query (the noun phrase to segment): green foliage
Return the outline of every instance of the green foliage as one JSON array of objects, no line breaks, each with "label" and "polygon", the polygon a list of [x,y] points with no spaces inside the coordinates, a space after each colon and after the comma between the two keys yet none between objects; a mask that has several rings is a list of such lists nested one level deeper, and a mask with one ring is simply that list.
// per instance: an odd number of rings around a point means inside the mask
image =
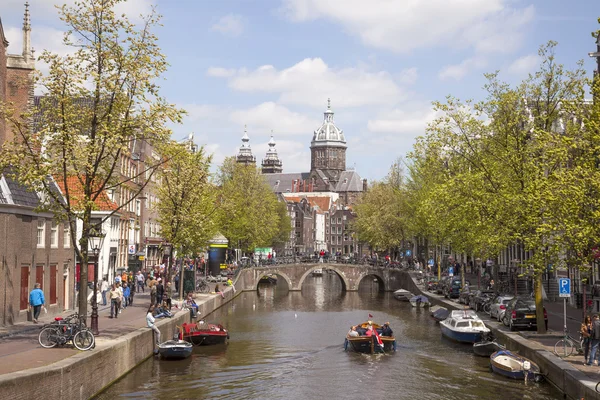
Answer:
[{"label": "green foliage", "polygon": [[236,162],[234,157],[226,158],[217,175],[217,182],[220,186],[220,193],[221,205],[219,211],[219,230],[229,241],[231,246],[239,246],[242,250],[252,251],[257,247],[263,247],[286,241],[291,231],[291,223],[284,204],[278,201],[276,196],[271,190],[258,169],[252,165],[247,166]]}]

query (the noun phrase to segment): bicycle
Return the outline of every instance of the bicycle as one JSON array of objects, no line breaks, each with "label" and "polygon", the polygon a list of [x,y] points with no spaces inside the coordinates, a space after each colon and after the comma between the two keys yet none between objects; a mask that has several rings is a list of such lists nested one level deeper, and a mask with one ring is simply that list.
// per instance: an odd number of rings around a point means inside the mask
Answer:
[{"label": "bicycle", "polygon": [[[95,347],[95,338],[92,332],[85,325],[85,319],[76,314],[74,314],[62,320],[59,319],[50,324],[45,325],[41,330],[38,336],[38,340],[41,346],[45,348],[51,348],[64,345],[71,341],[75,347],[79,350],[85,351]],[[71,322],[76,318],[78,322]]]},{"label": "bicycle", "polygon": [[202,293],[209,293],[210,291],[210,286],[206,280],[205,279],[201,279],[197,284],[196,287],[196,291]]},{"label": "bicycle", "polygon": [[578,354],[583,354],[583,339],[580,334],[579,340],[572,337],[566,329],[564,332],[564,337],[558,341],[554,346],[554,352],[557,356],[562,358],[571,356],[575,350]]}]

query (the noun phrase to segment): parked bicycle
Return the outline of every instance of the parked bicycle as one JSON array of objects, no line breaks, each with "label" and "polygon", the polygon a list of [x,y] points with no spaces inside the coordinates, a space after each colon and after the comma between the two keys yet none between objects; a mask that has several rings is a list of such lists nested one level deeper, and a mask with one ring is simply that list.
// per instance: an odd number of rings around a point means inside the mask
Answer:
[{"label": "parked bicycle", "polygon": [[557,356],[562,358],[571,356],[575,351],[578,354],[583,354],[583,339],[580,334],[579,340],[573,337],[565,329],[564,333],[564,337],[558,341],[554,346],[554,352]]},{"label": "parked bicycle", "polygon": [[202,293],[209,293],[210,291],[210,286],[208,282],[204,279],[201,279],[197,282],[196,287],[196,291]]},{"label": "parked bicycle", "polygon": [[95,338],[92,332],[85,326],[85,318],[81,317],[77,314],[73,314],[64,319],[56,318],[54,322],[43,326],[39,334],[38,339],[41,346],[45,348],[52,348],[58,346],[62,346],[70,342],[78,349],[84,351],[95,347]]}]

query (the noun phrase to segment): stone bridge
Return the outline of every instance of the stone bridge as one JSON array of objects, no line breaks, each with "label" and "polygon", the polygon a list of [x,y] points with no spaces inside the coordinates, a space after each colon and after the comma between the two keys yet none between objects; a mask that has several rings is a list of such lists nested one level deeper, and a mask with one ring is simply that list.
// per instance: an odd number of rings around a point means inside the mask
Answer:
[{"label": "stone bridge", "polygon": [[349,264],[332,264],[321,263],[317,264],[302,264],[280,265],[246,268],[241,271],[236,279],[235,285],[238,290],[251,291],[256,291],[260,280],[263,276],[272,274],[277,275],[278,279],[285,280],[290,291],[300,291],[305,280],[315,269],[323,269],[324,274],[331,272],[335,273],[342,281],[342,291],[357,291],[360,283],[364,279],[368,276],[371,279],[377,279],[381,291],[394,291],[401,288],[411,290],[413,283],[410,278],[409,273],[395,269]]}]

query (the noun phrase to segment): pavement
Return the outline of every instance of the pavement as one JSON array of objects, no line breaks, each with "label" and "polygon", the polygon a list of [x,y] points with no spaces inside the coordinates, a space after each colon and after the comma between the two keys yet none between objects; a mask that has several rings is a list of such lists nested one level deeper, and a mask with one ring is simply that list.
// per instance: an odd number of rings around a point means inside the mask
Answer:
[{"label": "pavement", "polygon": [[[41,347],[38,341],[38,334],[44,324],[54,321],[54,315],[50,317],[41,315],[38,325],[31,322],[20,323],[10,326],[0,328],[0,375],[6,374],[47,365],[60,361],[79,353],[79,351],[70,344],[60,347],[48,349]],[[99,306],[99,333],[96,337],[96,348],[110,347],[112,340],[146,326],[145,319],[150,302],[149,291],[145,293],[136,293],[133,300],[133,304],[122,311],[117,318],[110,318],[110,306]],[[200,303],[209,298],[218,295],[211,292],[210,294],[195,294],[195,302]],[[178,306],[178,302],[173,301],[172,313],[182,312]],[[69,315],[74,312],[70,310],[65,312],[63,316]],[[92,325],[89,320],[90,312],[88,312],[88,327]]]}]

